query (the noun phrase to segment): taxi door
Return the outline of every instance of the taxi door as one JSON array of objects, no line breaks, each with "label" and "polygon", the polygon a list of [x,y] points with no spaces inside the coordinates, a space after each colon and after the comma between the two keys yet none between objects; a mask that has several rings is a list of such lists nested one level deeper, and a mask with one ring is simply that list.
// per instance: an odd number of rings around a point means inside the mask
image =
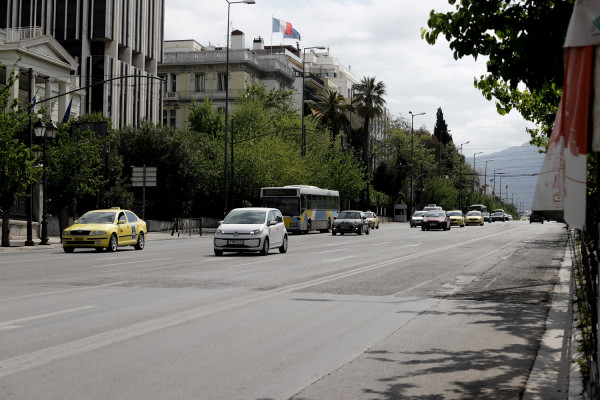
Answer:
[{"label": "taxi door", "polygon": [[[129,223],[127,218],[125,214],[121,213],[118,218],[118,243],[120,245],[127,245],[132,243],[136,236],[135,229],[135,224]],[[123,222],[125,223],[119,223],[119,222]]]}]

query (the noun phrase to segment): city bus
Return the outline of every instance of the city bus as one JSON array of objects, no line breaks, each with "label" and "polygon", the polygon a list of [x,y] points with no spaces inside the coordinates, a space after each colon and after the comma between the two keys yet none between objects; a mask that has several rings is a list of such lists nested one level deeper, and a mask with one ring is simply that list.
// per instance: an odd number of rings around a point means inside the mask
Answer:
[{"label": "city bus", "polygon": [[308,233],[309,231],[316,230],[325,233],[330,231],[333,219],[339,214],[339,192],[334,190],[322,189],[314,186],[296,185],[289,185],[281,187],[269,187],[261,188],[260,194],[261,204],[264,207],[278,208],[284,217],[285,226],[288,231],[294,233]]},{"label": "city bus", "polygon": [[470,211],[478,211],[482,212],[482,215],[485,212],[487,212],[487,208],[485,205],[479,204],[475,204],[467,207],[467,210]]}]

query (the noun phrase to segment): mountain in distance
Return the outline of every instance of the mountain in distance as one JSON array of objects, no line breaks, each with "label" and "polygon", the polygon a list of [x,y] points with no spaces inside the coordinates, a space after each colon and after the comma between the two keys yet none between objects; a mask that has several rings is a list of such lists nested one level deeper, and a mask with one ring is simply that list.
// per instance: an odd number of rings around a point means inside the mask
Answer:
[{"label": "mountain in distance", "polygon": [[[483,185],[484,179],[487,179],[487,194],[495,193],[497,197],[501,197],[505,203],[515,205],[519,211],[530,210],[535,190],[545,154],[539,153],[539,149],[528,142],[520,146],[511,147],[495,153],[481,156],[476,159],[475,165],[480,184]],[[484,172],[487,160],[487,174]],[[496,174],[494,183],[494,169]]]}]

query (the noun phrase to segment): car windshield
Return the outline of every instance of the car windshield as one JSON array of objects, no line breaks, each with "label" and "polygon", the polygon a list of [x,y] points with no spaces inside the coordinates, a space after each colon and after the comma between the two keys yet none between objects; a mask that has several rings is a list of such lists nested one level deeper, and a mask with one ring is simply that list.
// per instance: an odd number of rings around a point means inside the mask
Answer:
[{"label": "car windshield", "polygon": [[338,215],[338,219],[360,219],[360,213],[358,212],[342,212]]},{"label": "car windshield", "polygon": [[449,211],[447,214],[447,215],[452,216],[459,216],[462,214],[458,211]]},{"label": "car windshield", "polygon": [[227,216],[223,222],[225,224],[261,224],[265,222],[266,211],[260,210],[232,210]]},{"label": "car windshield", "polygon": [[373,213],[371,213],[367,212],[366,214],[365,212],[365,216],[368,218],[373,218],[375,217]]},{"label": "car windshield", "polygon": [[113,223],[115,219],[115,212],[88,212],[79,218],[77,223],[82,224],[96,224]]},{"label": "car windshield", "polygon": [[424,211],[418,211],[413,214],[413,217],[422,217],[427,213]]},{"label": "car windshield", "polygon": [[443,212],[428,212],[426,215],[426,217],[444,217],[445,215],[445,213]]},{"label": "car windshield", "polygon": [[505,214],[501,212],[495,212],[491,215],[498,215],[502,216]]},{"label": "car windshield", "polygon": [[478,211],[471,211],[467,213],[467,216],[481,216],[481,213]]}]

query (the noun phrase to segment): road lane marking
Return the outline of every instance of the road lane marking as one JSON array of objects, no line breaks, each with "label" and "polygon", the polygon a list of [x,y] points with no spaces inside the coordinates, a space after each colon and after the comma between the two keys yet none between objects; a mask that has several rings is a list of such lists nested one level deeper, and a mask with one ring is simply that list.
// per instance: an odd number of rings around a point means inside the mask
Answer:
[{"label": "road lane marking", "polygon": [[121,281],[123,282],[118,282],[100,285],[94,286],[80,287],[62,290],[47,292],[37,293],[33,294],[14,297],[2,299],[0,300],[4,301],[15,300],[48,295],[50,295],[74,291],[86,290],[99,288],[119,285],[129,283],[126,281]]},{"label": "road lane marking", "polygon": [[125,265],[132,264],[148,262],[149,262],[169,260],[172,258],[160,258],[156,259],[142,259],[134,261],[118,263],[107,264],[91,266],[88,268],[97,268],[113,266]]},{"label": "road lane marking", "polygon": [[6,261],[0,261],[0,265],[4,264],[8,264],[27,263],[36,262],[41,261],[46,262],[50,260],[64,259],[61,257],[53,257],[53,258],[33,259],[14,260]]},{"label": "road lane marking", "polygon": [[79,311],[95,308],[94,306],[83,306],[81,307],[73,308],[55,312],[51,313],[37,315],[4,322],[0,322],[0,328],[22,323],[35,320],[40,319],[66,314]]},{"label": "road lane marking", "polygon": [[153,332],[204,317],[275,297],[280,295],[289,293],[381,268],[397,263],[468,244],[510,232],[510,230],[479,237],[455,244],[431,249],[414,254],[340,272],[334,272],[330,275],[320,277],[274,289],[243,294],[238,297],[170,314],[120,328],[104,332],[81,339],[0,361],[0,378],[6,376],[70,357],[102,348]]}]

